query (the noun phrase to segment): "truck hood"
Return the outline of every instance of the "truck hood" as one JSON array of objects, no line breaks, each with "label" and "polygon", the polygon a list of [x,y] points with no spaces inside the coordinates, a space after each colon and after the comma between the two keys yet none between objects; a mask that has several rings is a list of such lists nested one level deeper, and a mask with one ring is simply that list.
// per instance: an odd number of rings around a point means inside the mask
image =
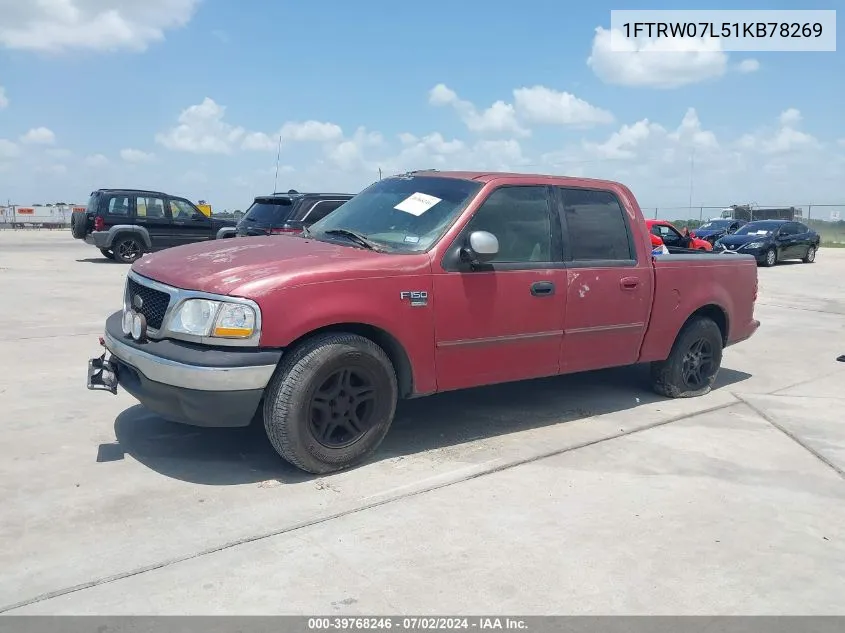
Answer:
[{"label": "truck hood", "polygon": [[180,246],[144,256],[133,264],[132,270],[141,275],[177,288],[257,299],[262,295],[283,285],[334,280],[344,277],[380,274],[400,256],[374,252],[355,247],[290,236],[273,236],[227,239]]}]

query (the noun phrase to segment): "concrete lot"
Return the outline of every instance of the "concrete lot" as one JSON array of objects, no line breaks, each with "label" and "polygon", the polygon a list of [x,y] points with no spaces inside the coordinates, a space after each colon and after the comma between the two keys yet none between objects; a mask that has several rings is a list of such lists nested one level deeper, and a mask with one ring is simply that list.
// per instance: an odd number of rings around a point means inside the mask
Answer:
[{"label": "concrete lot", "polygon": [[205,430],[169,424],[142,410],[130,396],[86,391],[86,360],[95,353],[104,318],[119,306],[126,267],[100,258],[99,252],[61,232],[0,232],[0,416],[4,433],[0,456],[0,612],[18,614],[379,614],[845,614],[845,363],[834,362],[845,350],[845,250],[823,249],[814,265],[788,264],[760,270],[759,333],[751,340],[726,351],[718,389],[702,399],[667,401],[649,392],[641,369],[623,369],[437,396],[403,404],[391,433],[372,464],[324,479],[309,477],[278,460],[259,429]]}]

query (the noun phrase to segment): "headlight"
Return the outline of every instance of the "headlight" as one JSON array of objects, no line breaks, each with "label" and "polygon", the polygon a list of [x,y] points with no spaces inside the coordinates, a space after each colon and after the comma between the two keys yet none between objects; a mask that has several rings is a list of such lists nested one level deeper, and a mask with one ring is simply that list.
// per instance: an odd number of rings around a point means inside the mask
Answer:
[{"label": "headlight", "polygon": [[765,246],[765,243],[760,241],[754,241],[756,242],[752,242],[745,245],[745,248],[761,248]]},{"label": "headlight", "polygon": [[254,334],[256,319],[255,312],[252,307],[237,303],[232,303],[202,299],[190,299],[183,302],[171,319],[168,328],[172,333],[181,333],[205,337],[236,338],[248,338]]}]

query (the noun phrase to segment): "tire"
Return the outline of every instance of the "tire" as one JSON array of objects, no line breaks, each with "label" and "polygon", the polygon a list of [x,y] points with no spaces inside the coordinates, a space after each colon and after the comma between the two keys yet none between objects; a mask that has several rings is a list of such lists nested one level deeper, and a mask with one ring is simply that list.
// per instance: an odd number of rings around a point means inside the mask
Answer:
[{"label": "tire", "polygon": [[[284,357],[265,393],[263,412],[265,429],[270,443],[281,457],[298,468],[312,474],[324,474],[349,468],[361,463],[380,445],[392,423],[398,398],[397,378],[392,363],[382,348],[364,337],[345,333],[327,333],[307,340]],[[365,389],[369,383],[372,389],[371,396],[366,393],[356,407],[350,395],[347,405],[345,389]],[[329,425],[328,421],[334,418],[346,421]],[[342,376],[345,369],[350,377],[344,384]]]},{"label": "tire", "polygon": [[76,239],[84,239],[87,227],[87,214],[76,212],[71,215],[71,234]]},{"label": "tire", "polygon": [[776,265],[778,258],[777,252],[775,248],[770,248],[766,253],[764,261],[764,266],[769,267]]},{"label": "tire", "polygon": [[107,258],[113,260],[115,260],[115,256],[114,252],[108,249],[99,249],[102,255]]},{"label": "tire", "polygon": [[[668,358],[664,361],[652,363],[651,368],[652,387],[656,393],[671,398],[685,398],[701,396],[709,393],[716,378],[721,364],[723,347],[722,333],[714,321],[705,317],[695,317],[684,326],[676,339]],[[688,361],[694,361],[688,356],[696,354],[696,351],[710,354],[710,362],[704,366],[699,365],[699,380],[692,382],[687,374],[689,369]]]},{"label": "tire", "polygon": [[112,249],[116,260],[123,263],[132,264],[144,254],[144,246],[136,237],[129,235],[121,235],[114,240]]},{"label": "tire", "polygon": [[801,259],[805,263],[813,263],[815,260],[816,252],[817,250],[815,246],[810,246],[805,257]]}]

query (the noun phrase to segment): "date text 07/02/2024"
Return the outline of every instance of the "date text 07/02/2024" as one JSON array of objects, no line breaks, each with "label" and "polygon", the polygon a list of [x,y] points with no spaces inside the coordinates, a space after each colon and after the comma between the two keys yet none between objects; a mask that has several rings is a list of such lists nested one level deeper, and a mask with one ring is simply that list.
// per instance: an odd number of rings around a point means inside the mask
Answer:
[{"label": "date text 07/02/2024", "polygon": [[767,22],[627,22],[622,25],[626,38],[646,37],[651,38],[699,37],[704,38],[817,38],[823,35],[823,25],[818,22],[811,23]]},{"label": "date text 07/02/2024", "polygon": [[430,631],[453,630],[527,630],[527,623],[520,618],[502,617],[395,617],[387,616],[385,617],[316,617],[308,619],[307,628],[311,631],[349,631],[372,630],[426,630]]}]

